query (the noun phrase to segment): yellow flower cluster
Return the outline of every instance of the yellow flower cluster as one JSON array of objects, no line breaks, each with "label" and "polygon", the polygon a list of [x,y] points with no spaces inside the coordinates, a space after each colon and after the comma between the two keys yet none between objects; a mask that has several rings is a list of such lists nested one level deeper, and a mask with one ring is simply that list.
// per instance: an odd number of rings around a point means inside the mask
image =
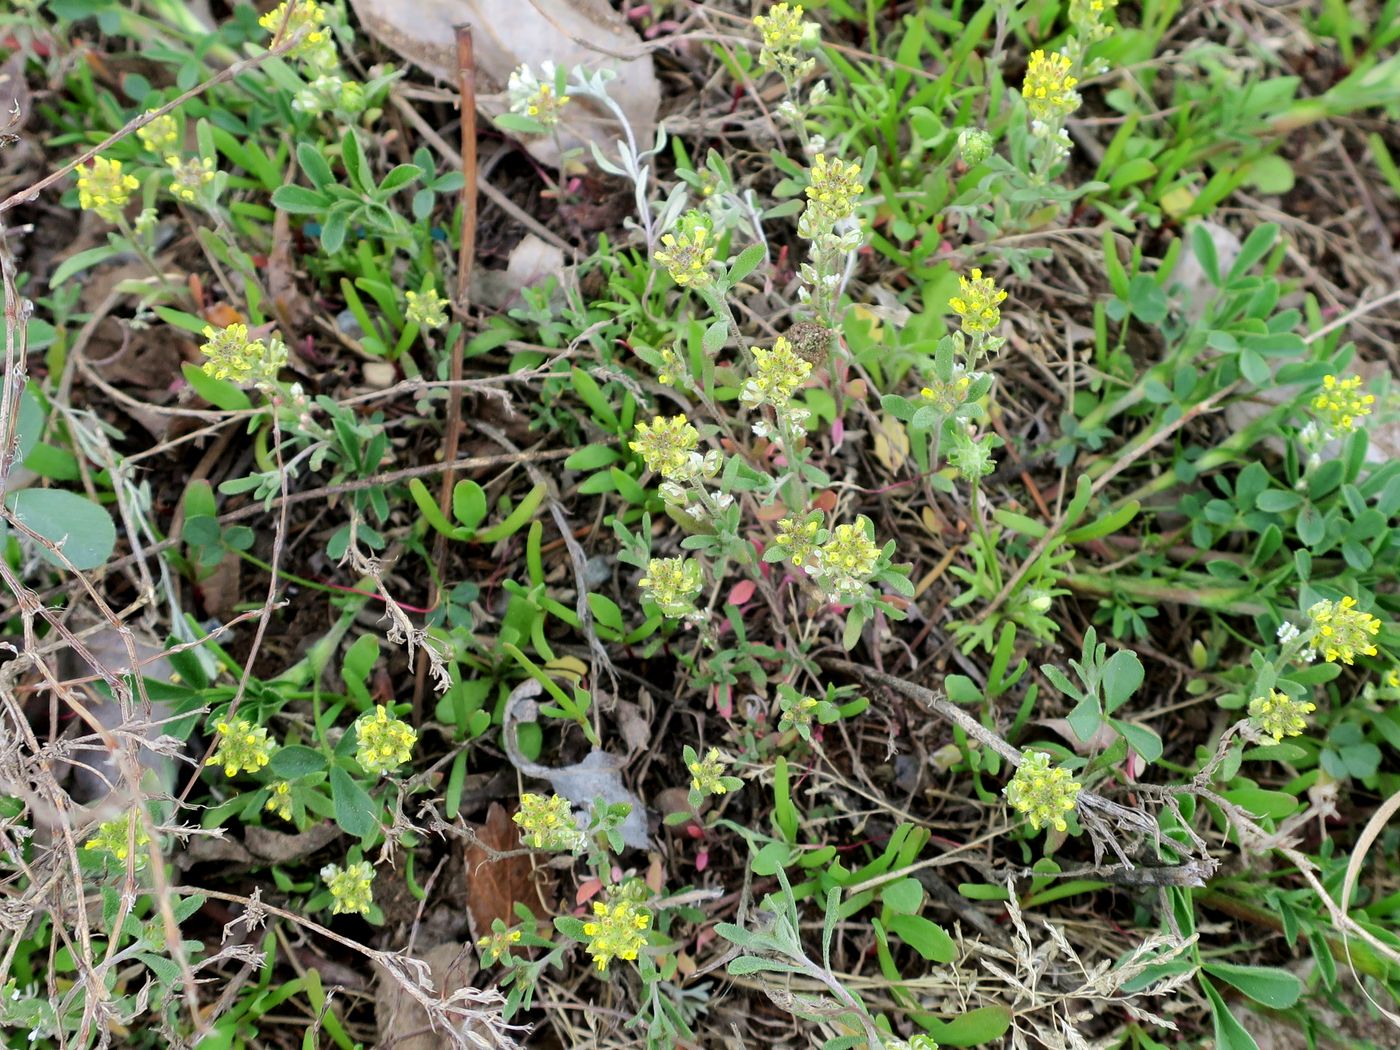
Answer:
[{"label": "yellow flower cluster", "polygon": [[662,247],[654,252],[654,259],[666,268],[673,281],[680,287],[703,287],[711,283],[713,277],[708,268],[717,252],[712,239],[712,227],[709,219],[693,209],[682,218],[674,234],[668,233],[661,237]]},{"label": "yellow flower cluster", "polygon": [[204,329],[205,342],[200,349],[207,359],[202,369],[205,373],[217,379],[230,379],[239,383],[273,383],[287,359],[286,350],[279,340],[273,339],[270,344],[259,340],[249,340],[247,324],[235,323],[218,330],[208,327]]},{"label": "yellow flower cluster", "polygon": [[357,723],[357,742],[356,761],[366,772],[380,774],[390,772],[411,758],[413,748],[416,743],[416,732],[408,723],[390,716],[385,705],[376,705],[375,712],[363,715]]},{"label": "yellow flower cluster", "polygon": [[372,886],[375,873],[371,865],[364,860],[349,865],[343,869],[334,864],[327,864],[320,872],[321,877],[328,887],[333,899],[332,914],[367,914],[373,905]]},{"label": "yellow flower cluster", "polygon": [[482,937],[477,941],[478,948],[482,951],[483,961],[486,965],[490,965],[510,956],[510,948],[522,940],[522,930],[516,929],[498,931]]},{"label": "yellow flower cluster", "polygon": [[421,293],[410,290],[405,293],[407,304],[406,317],[408,322],[416,325],[421,329],[438,329],[444,327],[448,320],[445,308],[449,301],[438,294],[436,289],[431,288]]},{"label": "yellow flower cluster", "polygon": [[802,54],[816,45],[819,28],[816,23],[803,20],[804,7],[800,4],[777,3],[766,14],[753,17],[753,24],[761,32],[762,40],[759,61],[761,69],[779,72],[786,77],[804,75],[814,67],[814,60]]},{"label": "yellow flower cluster", "polygon": [[589,939],[586,948],[600,973],[605,972],[611,959],[634,960],[645,943],[645,933],[653,920],[650,912],[629,900],[623,899],[610,901],[595,901],[592,906],[593,919],[584,924],[583,933]]},{"label": "yellow flower cluster", "polygon": [[1103,40],[1112,34],[1112,27],[1104,23],[1104,18],[1116,8],[1118,0],[1070,0],[1068,14],[1069,22],[1090,42]]},{"label": "yellow flower cluster", "polygon": [[1277,690],[1271,690],[1268,696],[1255,698],[1249,703],[1248,714],[1255,725],[1264,733],[1280,741],[1286,736],[1300,735],[1307,726],[1306,716],[1315,710],[1315,703],[1303,700],[1296,700]]},{"label": "yellow flower cluster", "polygon": [[796,728],[805,737],[809,728],[818,716],[818,710],[822,702],[811,696],[803,696],[792,698],[785,694],[780,696],[780,705],[782,712],[778,726],[780,733]]},{"label": "yellow flower cluster", "polygon": [[659,382],[664,385],[674,385],[686,375],[684,364],[672,346],[659,350],[661,363],[657,371],[657,377]]},{"label": "yellow flower cluster", "polygon": [[726,765],[724,758],[716,748],[711,748],[703,759],[698,758],[687,765],[692,777],[692,790],[708,795],[721,795],[727,793],[727,788],[723,781]]},{"label": "yellow flower cluster", "polygon": [[1327,662],[1338,662],[1351,665],[1357,655],[1374,656],[1378,651],[1371,638],[1379,633],[1381,622],[1378,618],[1358,610],[1356,598],[1345,596],[1339,601],[1322,600],[1312,605],[1307,612],[1313,624],[1312,642]]},{"label": "yellow flower cluster", "polygon": [[971,336],[979,336],[991,332],[1000,322],[999,304],[1007,298],[1007,291],[997,288],[993,279],[989,277],[984,278],[980,269],[972,269],[971,277],[959,276],[960,295],[949,298],[949,306],[959,316],[962,332]]},{"label": "yellow flower cluster", "polygon": [[275,748],[275,744],[269,739],[267,728],[253,725],[243,718],[236,718],[231,721],[223,720],[216,723],[217,743],[215,750],[206,761],[206,765],[221,765],[227,777],[233,777],[240,772],[256,773],[266,766]]},{"label": "yellow flower cluster", "polygon": [[273,813],[282,819],[291,822],[293,813],[291,795],[291,785],[286,781],[279,781],[272,787],[270,796],[265,805],[265,809]]},{"label": "yellow flower cluster", "polygon": [[821,527],[821,521],[816,518],[804,521],[789,517],[779,520],[775,542],[777,546],[782,547],[794,565],[800,567],[809,562],[817,551],[816,539]]},{"label": "yellow flower cluster", "polygon": [[806,381],[812,370],[811,363],[799,356],[785,336],[778,336],[772,348],[751,347],[756,373],[747,381],[740,398],[748,407],[756,407],[766,403],[780,410],[786,407],[792,396]]},{"label": "yellow flower cluster", "polygon": [[1354,430],[1361,419],[1369,415],[1376,398],[1371,393],[1361,393],[1362,377],[1356,376],[1340,379],[1333,375],[1326,375],[1323,381],[1323,391],[1312,400],[1312,408],[1323,417],[1332,431],[1336,433],[1347,433]]},{"label": "yellow flower cluster", "polygon": [[936,378],[930,381],[930,385],[921,389],[921,398],[932,405],[942,414],[951,415],[965,402],[971,383],[971,376],[962,373],[947,381]]},{"label": "yellow flower cluster", "polygon": [[569,800],[557,794],[546,797],[528,792],[522,794],[519,809],[512,818],[520,828],[522,841],[535,849],[572,851],[582,842],[582,834],[574,820]]},{"label": "yellow flower cluster", "polygon": [[1072,113],[1080,104],[1080,97],[1074,89],[1078,82],[1077,78],[1071,75],[1072,61],[1068,56],[1058,52],[1047,53],[1043,50],[1037,50],[1031,54],[1022,89],[1022,95],[1034,120],[1052,123]]},{"label": "yellow flower cluster", "polygon": [[694,600],[703,586],[702,568],[696,560],[685,558],[652,558],[649,562],[646,576],[639,581],[644,596],[655,604],[664,616],[674,618],[683,616],[694,611]]},{"label": "yellow flower cluster", "polygon": [[106,221],[115,223],[120,218],[122,210],[130,200],[131,192],[139,188],[139,181],[131,175],[122,175],[122,162],[98,156],[93,159],[90,167],[78,169],[77,187],[79,194],[79,204],[82,209],[93,212]]},{"label": "yellow flower cluster", "polygon": [[525,105],[525,113],[539,121],[545,128],[551,128],[558,123],[560,110],[572,100],[570,95],[556,95],[552,84],[541,82],[532,97]]},{"label": "yellow flower cluster", "polygon": [[871,523],[861,514],[856,522],[835,526],[828,541],[821,547],[822,568],[832,580],[832,585],[838,594],[858,593],[873,572],[882,549],[870,539],[867,530]]},{"label": "yellow flower cluster", "polygon": [[213,182],[216,173],[213,161],[206,157],[194,158],[183,160],[177,156],[168,156],[165,163],[171,168],[174,176],[171,188],[172,195],[188,203],[196,202],[203,189]]},{"label": "yellow flower cluster", "polygon": [[163,158],[175,153],[179,149],[182,139],[182,130],[180,122],[173,114],[167,113],[155,118],[145,125],[137,129],[136,134],[139,140],[153,153]]},{"label": "yellow flower cluster", "polygon": [[[277,7],[260,17],[259,24],[266,31],[275,34],[285,25],[284,31],[275,38],[277,42],[287,40],[305,27],[308,31],[299,44],[287,53],[287,57],[303,57],[317,51],[330,42],[329,32],[322,28],[326,17],[324,9],[314,0],[284,0]],[[286,12],[290,5],[291,13]]]},{"label": "yellow flower cluster", "polygon": [[1008,803],[1027,818],[1033,829],[1038,830],[1043,826],[1053,826],[1058,832],[1067,830],[1065,814],[1074,809],[1081,786],[1064,767],[1051,767],[1049,756],[1042,752],[1025,751],[1015,774],[1004,790]]},{"label": "yellow flower cluster", "polygon": [[629,443],[629,448],[640,455],[648,468],[671,480],[681,479],[686,476],[691,454],[697,447],[699,438],[698,431],[689,423],[685,414],[668,418],[656,416],[651,423],[641,422],[636,424],[636,438]]},{"label": "yellow flower cluster", "polygon": [[828,161],[824,154],[818,153],[814,159],[805,192],[809,202],[808,209],[822,225],[828,226],[851,215],[857,200],[866,190],[861,180],[861,165],[854,163],[847,164],[836,158]]},{"label": "yellow flower cluster", "polygon": [[104,850],[114,855],[118,861],[125,862],[130,854],[129,846],[133,844],[136,850],[135,866],[140,867],[145,861],[144,847],[148,845],[150,840],[139,814],[133,811],[101,823],[97,831],[84,845],[85,850]]}]

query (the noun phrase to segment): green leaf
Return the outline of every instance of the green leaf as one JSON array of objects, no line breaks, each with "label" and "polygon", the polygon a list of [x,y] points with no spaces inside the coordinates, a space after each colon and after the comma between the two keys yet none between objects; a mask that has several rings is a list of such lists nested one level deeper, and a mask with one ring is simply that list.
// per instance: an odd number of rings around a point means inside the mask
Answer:
[{"label": "green leaf", "polygon": [[369,795],[339,766],[331,766],[329,779],[336,822],[347,834],[360,838],[366,837],[377,828],[375,806]]},{"label": "green leaf", "polygon": [[1116,652],[1104,663],[1102,682],[1105,712],[1111,713],[1119,707],[1140,687],[1144,680],[1144,668],[1138,656],[1130,650],[1124,649]]},{"label": "green leaf", "polygon": [[987,1006],[974,1009],[950,1021],[942,1021],[935,1018],[925,1018],[922,1022],[930,1035],[944,1047],[968,1047],[990,1042],[1003,1036],[1010,1028],[1012,1017],[1010,1009],[1004,1006]]},{"label": "green leaf", "polygon": [[[109,511],[83,496],[61,489],[25,489],[9,494],[6,505],[17,521],[62,549],[63,557],[78,570],[92,569],[104,564],[114,549],[117,536],[115,526]],[[46,561],[61,566],[65,563],[45,549],[41,552]]]},{"label": "green leaf", "polygon": [[919,953],[925,960],[945,964],[953,961],[957,955],[956,943],[938,924],[920,916],[909,914],[897,914],[890,917],[888,925],[890,932],[896,935],[907,945]]},{"label": "green leaf", "polygon": [[915,878],[905,878],[888,884],[881,889],[880,896],[882,903],[897,915],[910,915],[917,912],[923,901],[924,893],[922,885]]},{"label": "green leaf", "polygon": [[1233,1015],[1217,991],[1209,981],[1202,979],[1201,983],[1210,1002],[1214,1021],[1215,1050],[1259,1050],[1256,1042]]},{"label": "green leaf", "polygon": [[362,150],[354,126],[347,126],[341,142],[342,161],[352,186],[360,193],[368,192],[372,184],[367,178]]},{"label": "green leaf", "polygon": [[327,764],[325,756],[320,752],[308,747],[297,745],[281,747],[271,757],[268,766],[269,771],[281,779],[290,780],[325,769]]},{"label": "green leaf", "polygon": [[1272,489],[1267,491],[1260,493],[1255,502],[1255,506],[1260,510],[1271,513],[1282,513],[1297,507],[1302,501],[1302,496],[1298,493],[1291,490],[1281,489]]},{"label": "green leaf", "polygon": [[316,146],[308,142],[300,142],[296,148],[297,159],[299,165],[315,189],[320,190],[332,185],[336,182],[329,164]]},{"label": "green leaf", "polygon": [[511,535],[520,529],[533,516],[547,492],[545,484],[538,484],[530,491],[501,523],[481,533],[477,539],[485,543],[494,543]]},{"label": "green leaf", "polygon": [[400,164],[390,170],[378,187],[381,193],[387,193],[395,191],[413,182],[422,175],[422,169],[416,165],[410,164]]},{"label": "green leaf", "polygon": [[322,194],[308,188],[295,185],[283,185],[273,192],[271,199],[274,207],[290,214],[320,215],[327,210],[330,200]]},{"label": "green leaf", "polygon": [[763,258],[765,253],[765,245],[758,243],[747,247],[731,264],[727,277],[728,282],[731,286],[740,282],[751,273]]},{"label": "green leaf", "polygon": [[1147,762],[1156,762],[1164,752],[1161,737],[1152,729],[1132,722],[1112,719],[1111,724],[1127,741],[1130,747]]},{"label": "green leaf", "polygon": [[93,267],[121,253],[125,248],[108,244],[88,249],[68,257],[55,270],[49,281],[49,289],[55,289],[75,275]]},{"label": "green leaf", "polygon": [[205,328],[210,327],[209,323],[195,315],[168,307],[159,305],[155,305],[152,310],[166,323],[195,335],[203,337]]},{"label": "green leaf", "polygon": [[442,513],[437,502],[420,479],[412,478],[408,484],[410,494],[423,517],[433,529],[450,538],[457,538],[457,530]]},{"label": "green leaf", "polygon": [[216,379],[204,372],[202,368],[189,363],[183,363],[181,367],[183,375],[199,396],[217,408],[226,411],[244,411],[251,408],[252,404],[246,393],[235,384],[227,380]]},{"label": "green leaf", "polygon": [[566,469],[580,471],[595,471],[619,461],[620,455],[616,449],[607,445],[591,444],[579,449],[568,457],[564,464]]},{"label": "green leaf", "polygon": [[1257,817],[1279,819],[1288,816],[1296,810],[1299,804],[1297,798],[1284,792],[1251,787],[1240,787],[1222,793],[1222,797]]},{"label": "green leaf", "polygon": [[474,481],[466,479],[458,482],[454,487],[452,497],[453,515],[466,530],[474,530],[486,516],[488,508],[486,495],[480,485]]},{"label": "green leaf", "polygon": [[1294,974],[1279,968],[1235,964],[1224,962],[1207,962],[1201,968],[1211,975],[1230,985],[1257,1002],[1274,1009],[1287,1009],[1296,1003],[1302,992],[1301,982]]}]

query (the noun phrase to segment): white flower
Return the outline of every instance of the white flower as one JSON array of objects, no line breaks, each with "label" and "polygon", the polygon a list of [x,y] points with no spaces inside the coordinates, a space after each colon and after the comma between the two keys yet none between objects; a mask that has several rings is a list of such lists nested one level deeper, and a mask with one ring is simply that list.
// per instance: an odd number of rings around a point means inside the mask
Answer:
[{"label": "white flower", "polygon": [[1279,642],[1286,645],[1300,636],[1301,632],[1300,628],[1288,621],[1284,621],[1278,628],[1276,636]]}]

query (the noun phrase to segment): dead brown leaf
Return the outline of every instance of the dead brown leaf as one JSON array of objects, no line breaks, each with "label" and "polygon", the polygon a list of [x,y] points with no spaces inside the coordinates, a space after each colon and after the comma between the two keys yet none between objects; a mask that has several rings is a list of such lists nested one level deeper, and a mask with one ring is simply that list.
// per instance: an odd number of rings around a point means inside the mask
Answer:
[{"label": "dead brown leaf", "polygon": [[540,904],[534,869],[528,853],[494,859],[492,853],[507,853],[523,850],[518,828],[506,809],[497,801],[489,806],[485,824],[469,825],[479,842],[469,842],[464,850],[467,912],[472,938],[477,939],[490,933],[493,921],[499,918],[508,926],[515,924],[513,907],[516,902],[526,903],[538,911]]}]

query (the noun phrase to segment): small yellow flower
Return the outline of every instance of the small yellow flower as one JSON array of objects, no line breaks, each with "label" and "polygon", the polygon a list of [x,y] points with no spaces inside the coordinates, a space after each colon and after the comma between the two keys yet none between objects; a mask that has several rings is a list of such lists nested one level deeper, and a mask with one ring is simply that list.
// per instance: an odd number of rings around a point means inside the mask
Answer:
[{"label": "small yellow flower", "polygon": [[444,327],[448,321],[445,308],[450,301],[439,296],[436,289],[431,288],[421,293],[409,290],[405,293],[407,302],[406,318],[409,323],[415,324],[421,329],[436,329]]},{"label": "small yellow flower", "polygon": [[687,765],[692,777],[692,790],[709,795],[719,795],[727,793],[727,789],[723,781],[726,765],[725,759],[716,748],[711,748],[704,759],[698,758]]},{"label": "small yellow flower", "polygon": [[371,865],[364,860],[349,865],[343,869],[333,863],[321,868],[320,876],[330,890],[333,899],[332,914],[368,914],[373,904],[372,885],[375,874]]},{"label": "small yellow flower", "polygon": [[416,732],[408,723],[390,716],[385,705],[376,705],[375,712],[363,715],[357,723],[357,740],[356,761],[366,772],[378,774],[388,773],[410,760],[416,740]]},{"label": "small yellow flower", "polygon": [[814,60],[802,53],[816,46],[819,29],[815,22],[803,21],[804,7],[800,4],[777,3],[766,14],[753,17],[753,24],[761,32],[762,40],[759,62],[764,70],[779,71],[786,77],[804,75],[814,67]]},{"label": "small yellow flower", "polygon": [[1338,602],[1324,600],[1313,604],[1307,611],[1313,623],[1312,643],[1328,662],[1338,662],[1351,665],[1357,655],[1375,656],[1378,650],[1371,638],[1379,633],[1381,622],[1378,618],[1356,609],[1357,599],[1346,595]]},{"label": "small yellow flower", "polygon": [[757,407],[767,403],[781,411],[811,374],[812,364],[797,354],[785,336],[778,336],[772,348],[751,347],[756,372],[746,383],[741,393],[741,402],[749,407]]},{"label": "small yellow flower", "polygon": [[1315,710],[1315,703],[1303,700],[1296,700],[1277,690],[1272,690],[1268,696],[1254,698],[1249,704],[1248,713],[1254,724],[1264,733],[1280,741],[1286,736],[1300,735],[1308,725],[1305,716]]},{"label": "small yellow flower", "polygon": [[286,348],[275,337],[270,344],[259,340],[249,340],[247,325],[237,322],[219,330],[207,327],[203,330],[206,341],[200,348],[207,359],[203,367],[206,374],[218,379],[230,379],[239,383],[272,384],[287,360]]},{"label": "small yellow flower", "polygon": [[584,935],[589,938],[586,949],[594,961],[599,973],[605,972],[610,961],[615,958],[633,962],[645,943],[645,931],[651,926],[652,916],[648,910],[627,899],[613,899],[606,901],[595,901],[592,906],[593,919],[583,925]]},{"label": "small yellow flower", "polygon": [[881,550],[869,537],[866,529],[872,523],[862,514],[856,522],[839,525],[833,529],[830,537],[821,549],[821,563],[823,571],[832,579],[832,588],[839,596],[859,593],[875,569]]},{"label": "small yellow flower", "polygon": [[713,281],[713,275],[708,268],[716,253],[710,219],[693,209],[682,218],[675,232],[663,235],[661,239],[663,247],[654,252],[654,259],[666,268],[672,279],[679,287],[704,287]]},{"label": "small yellow flower", "polygon": [[694,600],[703,586],[703,574],[699,563],[692,559],[684,558],[652,558],[649,562],[647,573],[639,582],[645,598],[651,600],[665,616],[673,618],[684,616],[694,611]]},{"label": "small yellow flower", "polygon": [[808,199],[808,209],[826,228],[852,214],[857,200],[864,193],[865,187],[861,180],[861,165],[856,163],[846,164],[838,159],[827,160],[824,154],[818,153],[814,159],[805,192]]},{"label": "small yellow flower", "polygon": [[672,480],[683,479],[688,476],[692,453],[697,449],[699,437],[698,431],[690,424],[685,414],[668,418],[655,416],[650,424],[640,422],[636,424],[636,438],[629,443],[629,448],[642,457],[648,469],[656,471],[664,478]]},{"label": "small yellow flower", "polygon": [[269,739],[267,728],[253,725],[243,718],[236,718],[231,721],[223,720],[216,723],[217,744],[214,752],[206,761],[206,765],[219,765],[223,767],[226,775],[231,778],[241,772],[256,773],[266,766],[275,748],[275,744]]},{"label": "small yellow flower", "polygon": [[1359,393],[1363,378],[1356,376],[1340,379],[1333,375],[1326,375],[1323,381],[1324,390],[1312,400],[1312,407],[1327,423],[1334,433],[1347,433],[1356,429],[1360,420],[1369,415],[1376,398],[1370,393]]},{"label": "small yellow flower", "polygon": [[206,187],[214,181],[216,172],[212,159],[205,157],[183,160],[175,155],[165,158],[174,175],[171,191],[174,196],[188,203],[194,203]]},{"label": "small yellow flower", "polygon": [[522,842],[536,849],[573,851],[583,843],[583,835],[574,819],[569,800],[557,794],[546,797],[528,792],[521,795],[520,808],[511,819],[520,827]]},{"label": "small yellow flower", "polygon": [[1389,688],[1396,689],[1400,689],[1400,668],[1393,668],[1387,671],[1383,678],[1384,685]]},{"label": "small yellow flower", "polygon": [[273,813],[286,821],[292,821],[291,785],[285,781],[279,781],[272,787],[270,796],[265,805],[265,809]]},{"label": "small yellow flower", "polygon": [[77,185],[80,206],[83,210],[92,211],[104,220],[115,223],[119,218],[133,191],[139,188],[139,182],[134,176],[122,174],[122,162],[98,156],[94,158],[90,166],[78,169]]},{"label": "small yellow flower", "polygon": [[992,331],[1000,322],[999,304],[1007,298],[1007,291],[997,288],[993,279],[989,277],[983,278],[981,269],[972,269],[971,277],[959,276],[960,295],[949,298],[949,306],[960,318],[962,333],[973,336],[983,335]]},{"label": "small yellow flower", "polygon": [[146,855],[144,851],[150,840],[139,814],[132,811],[126,814],[101,823],[97,832],[84,843],[85,850],[104,850],[114,855],[118,861],[125,862],[130,855],[130,846],[136,847],[135,867],[139,868],[145,863]]},{"label": "small yellow flower", "polygon": [[181,121],[170,112],[155,118],[145,125],[137,129],[136,134],[139,140],[153,153],[164,158],[176,152],[180,147],[183,136]]},{"label": "small yellow flower", "polygon": [[1049,756],[1042,752],[1024,751],[1020,766],[1004,790],[1008,803],[1027,818],[1033,829],[1038,831],[1042,826],[1051,826],[1062,832],[1067,830],[1065,814],[1074,809],[1081,786],[1064,767],[1051,767]]},{"label": "small yellow flower", "polygon": [[[308,31],[299,44],[287,53],[287,57],[302,57],[317,51],[330,42],[329,32],[322,28],[326,17],[324,9],[314,0],[285,0],[276,7],[259,18],[259,25],[269,33],[278,34],[279,28],[284,31],[275,37],[274,44],[289,39],[305,27]],[[290,15],[286,14],[289,3],[292,8]]]},{"label": "small yellow flower", "polygon": [[490,965],[510,957],[510,948],[520,942],[522,938],[522,931],[518,929],[495,932],[480,938],[477,942],[477,947],[482,950],[483,961],[486,965]]},{"label": "small yellow flower", "polygon": [[1069,74],[1073,63],[1068,56],[1058,52],[1048,54],[1042,49],[1031,54],[1021,93],[1034,120],[1050,123],[1071,113],[1080,105],[1080,97],[1074,89],[1079,79]]},{"label": "small yellow flower", "polygon": [[788,558],[796,567],[801,567],[810,562],[817,552],[816,539],[821,527],[821,522],[819,518],[803,521],[789,517],[779,520],[775,544],[784,549]]}]

